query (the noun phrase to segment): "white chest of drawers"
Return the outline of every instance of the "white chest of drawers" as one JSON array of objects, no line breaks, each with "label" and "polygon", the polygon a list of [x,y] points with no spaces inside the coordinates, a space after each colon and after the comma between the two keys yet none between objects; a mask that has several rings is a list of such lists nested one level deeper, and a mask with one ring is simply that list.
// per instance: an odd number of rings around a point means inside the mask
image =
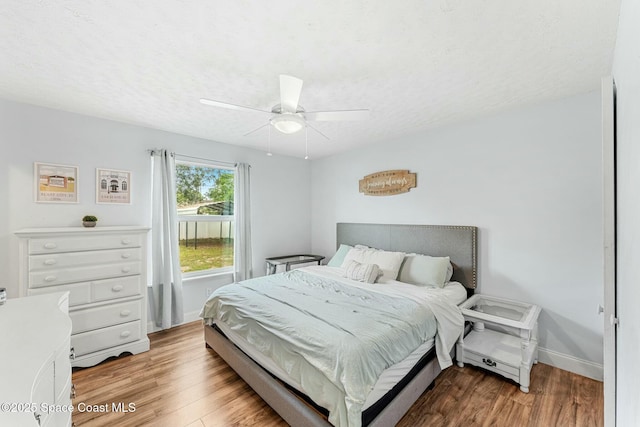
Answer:
[{"label": "white chest of drawers", "polygon": [[79,227],[23,229],[15,233],[20,238],[20,296],[69,291],[69,314],[72,320],[71,345],[76,356],[71,365],[81,367],[92,366],[109,357],[127,352],[135,354],[149,350],[149,341],[147,337],[147,323],[146,248],[148,228],[132,226],[86,228]]},{"label": "white chest of drawers", "polygon": [[68,293],[57,293],[33,297],[9,299],[0,308],[0,366],[2,370],[0,385],[0,402],[3,406],[0,412],[0,426],[28,426],[57,427],[70,426],[72,413],[71,402],[71,374],[70,351],[71,320],[68,315]]}]

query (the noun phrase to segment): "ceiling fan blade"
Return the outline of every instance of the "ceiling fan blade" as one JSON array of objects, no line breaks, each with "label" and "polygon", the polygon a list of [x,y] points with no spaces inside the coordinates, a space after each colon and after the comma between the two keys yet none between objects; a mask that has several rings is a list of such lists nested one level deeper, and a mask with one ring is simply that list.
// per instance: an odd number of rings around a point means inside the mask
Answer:
[{"label": "ceiling fan blade", "polygon": [[308,123],[306,123],[307,126],[325,138],[325,139],[330,140],[330,138],[320,131],[314,127],[312,126]]},{"label": "ceiling fan blade", "polygon": [[247,136],[258,131],[266,126],[270,125],[270,123],[268,121],[267,123],[243,135],[243,136]]},{"label": "ceiling fan blade", "polygon": [[207,99],[201,98],[200,101],[203,104],[218,107],[235,110],[256,112],[267,113],[271,114],[271,112],[250,107],[241,106],[233,104],[218,101]]},{"label": "ceiling fan blade", "polygon": [[303,83],[303,80],[287,75],[280,75],[280,84],[281,112],[296,113]]},{"label": "ceiling fan blade", "polygon": [[369,118],[369,110],[363,109],[365,110],[354,110],[332,111],[304,112],[304,116],[307,120],[320,121],[350,121],[365,120]]}]

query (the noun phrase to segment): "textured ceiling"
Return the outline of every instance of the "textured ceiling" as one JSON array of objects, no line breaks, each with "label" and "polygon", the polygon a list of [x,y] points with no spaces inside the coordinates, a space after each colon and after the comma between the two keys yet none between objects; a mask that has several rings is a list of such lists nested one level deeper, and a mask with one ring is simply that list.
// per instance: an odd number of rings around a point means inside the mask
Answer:
[{"label": "textured ceiling", "polygon": [[[268,117],[260,113],[227,110],[199,104],[201,97],[267,110],[279,102],[278,74],[289,74],[305,80],[299,104],[309,111],[371,109],[370,119],[362,122],[313,122],[313,126],[332,139],[328,141],[309,130],[309,153],[316,158],[516,106],[598,89],[601,77],[610,74],[618,19],[619,0],[405,0],[399,1],[379,0],[299,2],[277,0],[267,1],[158,0],[128,1],[80,0],[1,0],[0,5],[0,98],[19,101],[263,150],[267,149],[267,127],[248,136],[242,136],[265,123]],[[284,136],[272,130],[271,149],[276,153],[304,157],[304,132]]]}]

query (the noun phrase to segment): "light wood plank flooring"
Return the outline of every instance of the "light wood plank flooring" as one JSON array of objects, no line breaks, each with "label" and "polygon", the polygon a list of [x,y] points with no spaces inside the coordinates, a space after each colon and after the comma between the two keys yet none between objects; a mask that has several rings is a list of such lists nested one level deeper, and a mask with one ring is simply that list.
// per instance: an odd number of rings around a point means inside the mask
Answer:
[{"label": "light wood plank flooring", "polygon": [[[141,354],[113,359],[91,368],[73,370],[73,380],[77,392],[73,420],[76,426],[165,426],[169,427],[286,426],[285,422],[269,407],[210,349],[205,348],[201,322],[194,322],[166,331],[150,334],[151,351]],[[516,384],[502,378],[472,367],[459,368],[455,366],[446,370],[439,376],[433,389],[424,393],[398,425],[402,427],[453,426],[581,426],[603,426],[603,387],[601,383],[542,364],[533,366],[530,393],[522,393]],[[118,403],[130,410],[129,403],[135,405],[135,411],[117,412]]]}]

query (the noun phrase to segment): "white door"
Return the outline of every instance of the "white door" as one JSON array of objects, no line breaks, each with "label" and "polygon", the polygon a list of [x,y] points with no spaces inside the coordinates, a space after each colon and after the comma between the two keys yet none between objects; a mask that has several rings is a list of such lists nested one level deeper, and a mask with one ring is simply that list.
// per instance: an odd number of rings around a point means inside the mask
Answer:
[{"label": "white door", "polygon": [[616,172],[615,113],[615,84],[612,77],[605,77],[602,81],[602,91],[603,171],[603,191],[604,273],[604,407],[605,427],[614,427],[616,423],[616,343],[617,323],[616,300]]}]

